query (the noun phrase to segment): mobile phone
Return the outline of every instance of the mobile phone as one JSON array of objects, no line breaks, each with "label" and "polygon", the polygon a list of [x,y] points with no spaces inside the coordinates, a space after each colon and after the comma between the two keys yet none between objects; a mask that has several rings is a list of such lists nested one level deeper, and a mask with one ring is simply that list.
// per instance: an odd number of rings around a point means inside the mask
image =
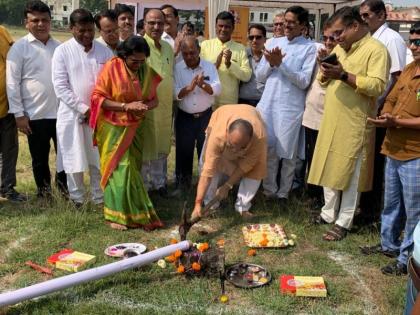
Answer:
[{"label": "mobile phone", "polygon": [[337,59],[337,55],[334,53],[332,54],[327,56],[321,59],[321,63],[326,63],[334,65],[336,65],[338,61]]},{"label": "mobile phone", "polygon": [[202,78],[206,81],[209,81],[210,79],[210,77],[208,76],[204,76],[204,78]]}]

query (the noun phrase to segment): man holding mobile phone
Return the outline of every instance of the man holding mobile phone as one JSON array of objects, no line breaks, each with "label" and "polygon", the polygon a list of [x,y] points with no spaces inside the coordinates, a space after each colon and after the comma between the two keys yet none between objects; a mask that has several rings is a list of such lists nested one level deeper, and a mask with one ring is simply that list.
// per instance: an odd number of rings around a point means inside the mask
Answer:
[{"label": "man holding mobile phone", "polygon": [[338,241],[343,239],[352,226],[354,215],[359,203],[360,192],[367,191],[371,188],[373,163],[374,128],[367,121],[368,117],[376,117],[376,100],[384,91],[389,73],[389,65],[388,54],[385,47],[379,42],[370,36],[369,30],[360,15],[357,7],[346,6],[337,11],[330,19],[331,29],[338,44],[332,51],[339,58],[336,65],[320,61],[327,56],[327,51],[321,50],[318,54],[318,59],[320,63],[320,71],[317,77],[322,86],[326,86],[325,109],[318,136],[308,179],[308,183],[324,187],[325,204],[322,209],[319,220],[320,223],[334,223],[333,227],[322,236],[325,241]]}]

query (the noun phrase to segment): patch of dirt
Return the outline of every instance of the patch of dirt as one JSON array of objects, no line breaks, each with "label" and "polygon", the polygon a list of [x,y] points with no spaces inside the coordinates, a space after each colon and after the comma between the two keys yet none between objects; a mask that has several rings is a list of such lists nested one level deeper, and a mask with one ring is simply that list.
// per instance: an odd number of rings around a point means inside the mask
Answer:
[{"label": "patch of dirt", "polygon": [[14,284],[19,277],[24,274],[28,272],[28,270],[22,269],[15,273],[10,273],[0,278],[0,290],[10,290],[11,286],[12,288]]},{"label": "patch of dirt", "polygon": [[29,237],[23,236],[16,240],[11,242],[4,247],[4,250],[0,251],[0,263],[5,263],[8,257],[13,250],[21,246]]}]

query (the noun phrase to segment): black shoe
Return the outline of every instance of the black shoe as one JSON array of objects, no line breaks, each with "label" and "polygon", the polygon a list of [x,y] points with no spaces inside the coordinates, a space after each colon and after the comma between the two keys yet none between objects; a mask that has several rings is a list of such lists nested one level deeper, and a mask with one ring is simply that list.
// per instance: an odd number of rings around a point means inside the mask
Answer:
[{"label": "black shoe", "polygon": [[387,266],[381,268],[382,273],[386,275],[394,275],[398,276],[407,275],[407,265],[404,264],[397,261],[396,261],[392,263],[387,265]]},{"label": "black shoe", "polygon": [[278,200],[278,204],[280,208],[284,208],[287,207],[288,203],[288,198],[279,198]]},{"label": "black shoe", "polygon": [[159,196],[163,198],[167,198],[168,196],[168,192],[166,187],[160,187],[158,190],[158,192]]},{"label": "black shoe", "polygon": [[378,245],[370,246],[361,246],[359,247],[362,254],[365,255],[378,254],[382,254],[386,256],[391,258],[395,258],[398,257],[399,253],[398,251],[384,250],[382,248],[381,244],[376,244]]},{"label": "black shoe", "polygon": [[25,195],[21,194],[14,189],[14,188],[11,189],[6,192],[2,193],[1,192],[1,197],[5,198],[10,201],[15,202],[23,202],[27,201],[27,197]]}]

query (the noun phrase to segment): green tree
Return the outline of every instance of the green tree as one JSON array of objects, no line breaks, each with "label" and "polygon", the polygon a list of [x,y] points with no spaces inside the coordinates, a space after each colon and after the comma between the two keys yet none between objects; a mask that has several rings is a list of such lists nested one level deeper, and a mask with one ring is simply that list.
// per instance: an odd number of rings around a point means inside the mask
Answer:
[{"label": "green tree", "polygon": [[24,18],[23,13],[23,8],[24,8],[27,1],[25,0],[0,0],[0,24],[17,25],[22,25],[23,23]]},{"label": "green tree", "polygon": [[107,9],[108,7],[107,1],[105,0],[81,0],[80,3],[80,8],[83,8],[89,10],[94,15],[98,13],[103,10]]}]

